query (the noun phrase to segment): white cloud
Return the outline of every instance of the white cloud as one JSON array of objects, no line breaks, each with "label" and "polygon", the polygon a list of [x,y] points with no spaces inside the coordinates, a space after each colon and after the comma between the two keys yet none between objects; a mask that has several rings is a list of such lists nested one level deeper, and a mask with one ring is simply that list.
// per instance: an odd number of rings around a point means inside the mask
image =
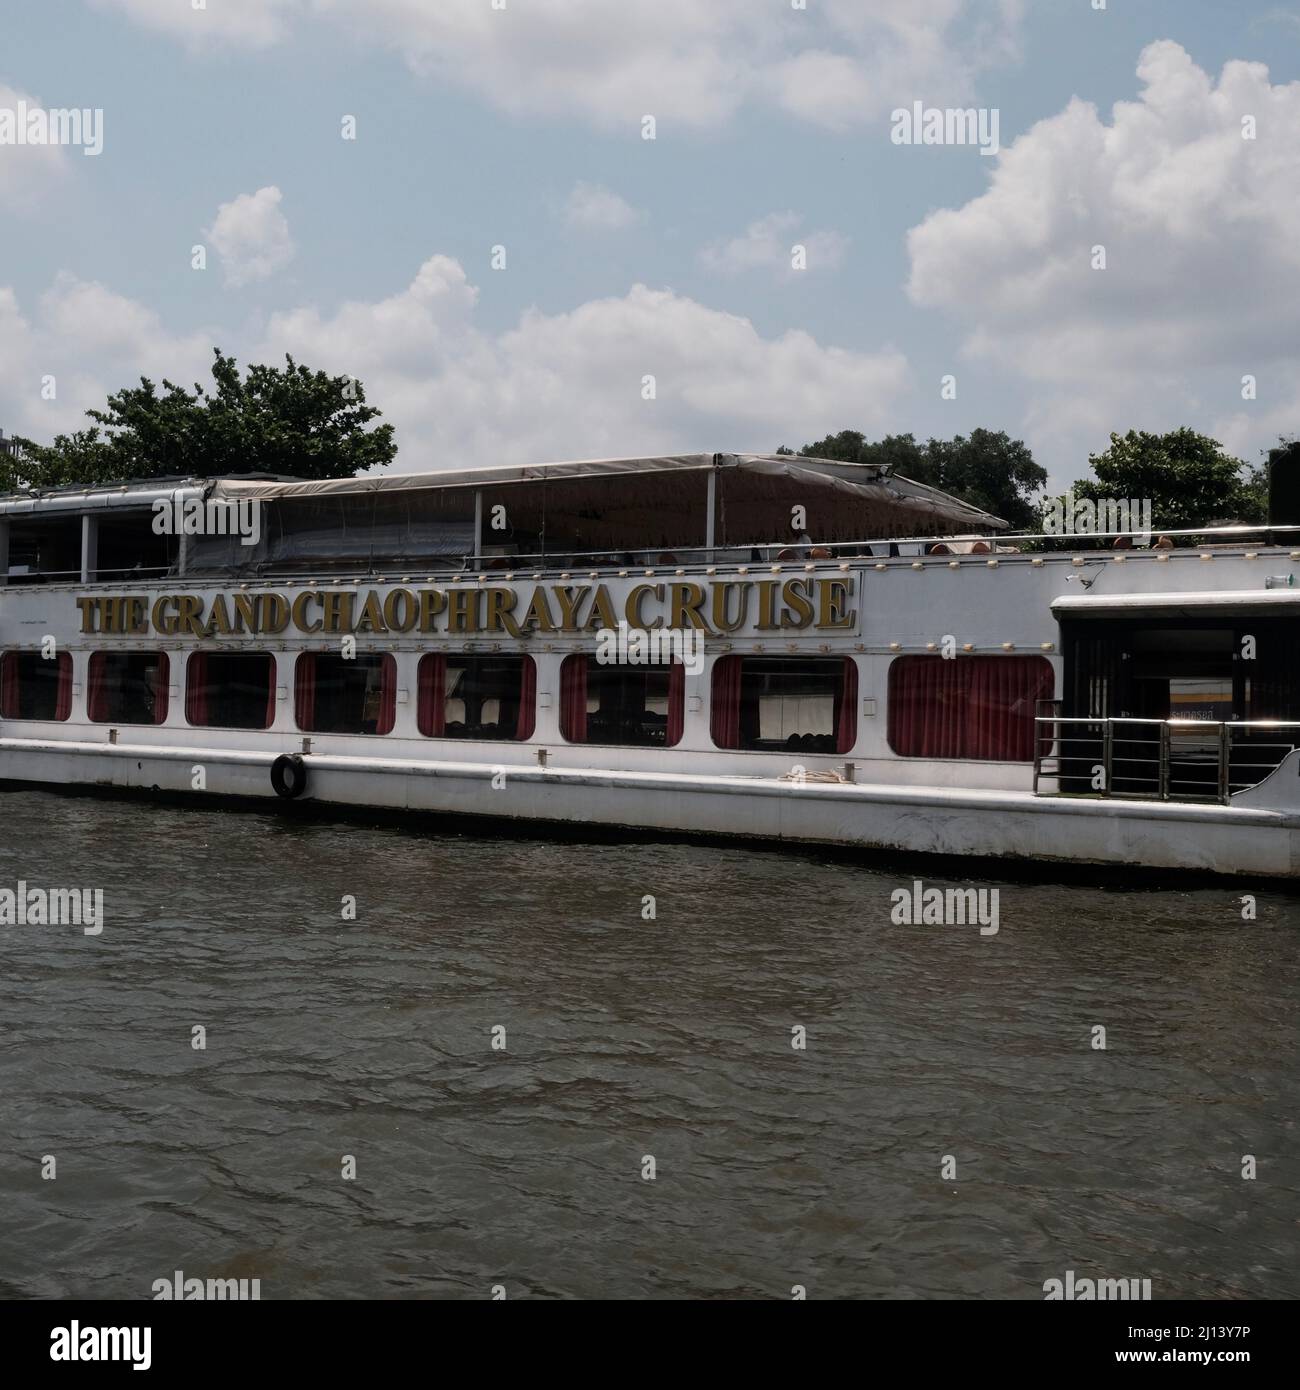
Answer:
[{"label": "white cloud", "polygon": [[[209,380],[212,346],[219,344],[242,361],[279,362],[286,351],[309,366],[361,378],[370,401],[396,426],[402,470],[576,457],[710,449],[769,450],[783,441],[818,437],[843,419],[869,430],[895,424],[894,409],[911,387],[907,359],[891,348],[862,353],[823,345],[801,330],[764,338],[749,320],[716,310],[669,290],[636,285],[622,296],[594,300],[557,315],[529,309],[507,332],[493,333],[475,324],[478,293],[457,261],[435,254],[404,289],[380,301],[349,301],[329,311],[309,306],[273,315],[256,343],[228,331],[169,332],[152,311],[93,282],[62,274],[28,319],[12,290],[0,286],[0,421],[7,430],[40,439],[86,424],[82,412],[143,374],[188,385]],[[58,402],[40,401],[40,377],[47,372],[58,375]],[[641,398],[646,375],[656,377],[657,400]]]},{"label": "white cloud", "polygon": [[523,0],[495,11],[485,0],[369,0],[362,6],[351,0],[213,0],[197,15],[177,0],[95,0],[192,46],[215,41],[267,46],[320,17],[334,22],[355,43],[379,43],[400,53],[416,72],[477,93],[494,105],[514,113],[578,115],[599,124],[633,130],[646,112],[657,115],[662,139],[678,130],[724,123],[745,103],[775,104],[803,119],[834,129],[877,119],[891,107],[920,97],[945,106],[965,95],[976,72],[1014,58],[1023,0],[871,0],[816,0],[805,9],[737,0]]},{"label": "white cloud", "polygon": [[[1261,377],[1261,403],[1245,410],[1264,426],[1268,411],[1295,404],[1296,340],[1293,309],[1300,287],[1300,83],[1273,86],[1263,65],[1230,61],[1216,83],[1176,43],[1161,40],[1142,51],[1137,71],[1142,87],[1138,100],[1117,103],[1106,122],[1093,106],[1077,99],[1021,136],[998,160],[987,192],[958,209],[935,212],[909,233],[910,295],[917,304],[944,310],[965,324],[964,354],[1020,373],[1036,390],[1028,421],[1050,438],[1103,447],[1107,430],[1236,419],[1235,437],[1242,440],[1240,378],[1249,372]],[[1105,246],[1106,270],[1092,269],[1093,246]],[[1257,122],[1257,139],[1243,139],[1243,117]]]},{"label": "white cloud", "polygon": [[[636,285],[623,296],[590,301],[567,313],[526,312],[515,328],[494,336],[473,323],[477,294],[457,261],[434,255],[405,290],[378,303],[348,302],[329,315],[310,308],[274,315],[257,353],[265,360],[287,352],[313,365],[361,377],[368,395],[398,427],[401,467],[411,470],[453,465],[714,448],[770,449],[783,439],[818,437],[833,420],[853,418],[868,429],[886,423],[910,382],[906,359],[891,349],[869,354],[824,346],[802,331],[765,339],[746,318],[717,311],[666,289]],[[656,377],[657,400],[642,400],[642,378]]]},{"label": "white cloud", "polygon": [[579,181],[569,195],[564,208],[564,217],[569,226],[580,230],[603,231],[621,230],[644,220],[644,214],[633,207],[620,196],[603,187]]},{"label": "white cloud", "polygon": [[800,232],[803,216],[791,211],[772,213],[751,223],[743,234],[732,239],[722,238],[708,244],[700,252],[701,263],[712,272],[728,275],[763,270],[792,274],[793,248],[798,245],[804,247],[807,272],[815,272],[839,267],[849,240],[837,231]]},{"label": "white cloud", "polygon": [[[83,412],[90,407],[102,407],[108,394],[147,376],[159,384],[164,377],[186,387],[207,378],[214,344],[221,340],[206,329],[180,335],[169,332],[154,311],[93,281],[86,281],[61,272],[30,317],[24,314],[12,289],[0,285],[0,423],[8,434],[21,434],[40,440],[90,425]],[[43,379],[54,378],[54,400],[43,399]]]},{"label": "white cloud", "polygon": [[160,31],[194,49],[213,43],[241,47],[264,48],[283,40],[290,33],[291,21],[307,11],[303,0],[207,0],[202,9],[196,9],[190,0],[90,0],[97,8],[119,10],[141,25]]},{"label": "white cloud", "polygon": [[[47,144],[32,145],[0,144],[0,197],[6,209],[30,209],[68,171],[67,149],[63,146]],[[45,109],[41,102],[24,92],[0,83],[0,109],[15,113],[15,118],[25,102],[27,110]]]},{"label": "white cloud", "polygon": [[235,287],[267,279],[294,259],[295,250],[286,219],[280,209],[282,197],[279,187],[267,186],[252,194],[243,194],[220,206],[213,224],[204,234],[212,243],[222,264],[226,284]]}]

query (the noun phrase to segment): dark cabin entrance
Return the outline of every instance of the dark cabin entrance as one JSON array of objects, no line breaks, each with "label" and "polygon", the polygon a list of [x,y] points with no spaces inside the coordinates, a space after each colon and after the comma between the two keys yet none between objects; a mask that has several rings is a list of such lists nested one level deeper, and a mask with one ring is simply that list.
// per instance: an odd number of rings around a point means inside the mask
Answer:
[{"label": "dark cabin entrance", "polygon": [[[1176,618],[1153,614],[1134,618],[1105,617],[1062,620],[1062,643],[1065,660],[1062,714],[1067,718],[1246,722],[1266,720],[1300,721],[1300,624],[1293,618],[1272,615]],[[1111,795],[1155,796],[1159,790],[1160,725],[1135,723],[1111,726]],[[1219,730],[1178,727],[1169,732],[1169,791],[1173,797],[1216,797],[1220,753]],[[1234,789],[1261,781],[1295,742],[1300,730],[1241,730],[1232,731],[1229,782]],[[1093,792],[1093,770],[1103,759],[1104,728],[1098,725],[1068,726],[1061,790]]]}]

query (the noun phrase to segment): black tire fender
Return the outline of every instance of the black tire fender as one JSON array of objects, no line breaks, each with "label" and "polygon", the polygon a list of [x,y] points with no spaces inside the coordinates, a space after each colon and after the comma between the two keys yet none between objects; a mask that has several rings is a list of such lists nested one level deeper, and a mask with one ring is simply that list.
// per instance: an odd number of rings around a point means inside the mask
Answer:
[{"label": "black tire fender", "polygon": [[308,778],[308,772],[301,753],[276,757],[271,767],[271,780],[273,788],[277,795],[286,799],[295,799],[305,791]]}]

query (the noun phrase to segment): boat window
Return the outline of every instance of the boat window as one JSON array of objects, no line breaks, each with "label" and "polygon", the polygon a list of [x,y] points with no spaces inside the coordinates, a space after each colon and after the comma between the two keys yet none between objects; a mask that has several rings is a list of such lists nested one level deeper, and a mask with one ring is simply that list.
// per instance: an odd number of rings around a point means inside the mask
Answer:
[{"label": "boat window", "polygon": [[80,516],[42,515],[14,516],[9,522],[7,581],[10,586],[19,585],[76,581],[81,577],[82,522]]},{"label": "boat window", "polygon": [[714,663],[712,682],[711,729],[713,741],[719,748],[832,754],[850,752],[856,739],[857,665],[851,658],[789,659],[727,655]]},{"label": "boat window", "polygon": [[390,655],[358,656],[349,659],[333,653],[303,653],[298,657],[295,669],[295,708],[297,725],[303,732],[381,735],[390,733],[395,720],[396,686],[396,662]]},{"label": "boat window", "polygon": [[535,721],[536,666],[531,656],[477,657],[438,653],[426,655],[419,661],[417,723],[421,734],[429,737],[524,741],[532,737]]},{"label": "boat window", "polygon": [[561,668],[560,726],[562,735],[568,742],[626,746],[674,746],[683,733],[684,703],[684,668],[681,663],[644,665],[601,663],[582,653],[566,657]]},{"label": "boat window", "polygon": [[88,715],[91,721],[118,724],[158,725],[166,721],[168,709],[169,657],[164,653],[115,652],[93,652],[89,662],[87,688]]},{"label": "boat window", "polygon": [[266,729],[275,719],[274,658],[268,653],[194,652],[188,660],[186,687],[186,720],[194,726],[240,729]]},{"label": "boat window", "polygon": [[1053,697],[1054,675],[1050,662],[1040,656],[963,656],[950,659],[928,655],[899,657],[891,665],[889,675],[888,738],[891,749],[900,756],[945,759],[1033,761],[1035,702]]},{"label": "boat window", "polygon": [[70,717],[72,690],[72,658],[66,651],[52,658],[45,658],[38,652],[25,653],[6,652],[0,662],[0,716],[6,719],[65,720]]}]

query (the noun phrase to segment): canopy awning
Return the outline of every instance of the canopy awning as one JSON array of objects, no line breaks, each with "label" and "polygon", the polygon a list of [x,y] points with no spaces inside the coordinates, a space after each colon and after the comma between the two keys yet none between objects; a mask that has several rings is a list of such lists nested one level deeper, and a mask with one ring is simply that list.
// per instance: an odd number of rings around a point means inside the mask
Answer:
[{"label": "canopy awning", "polygon": [[1284,612],[1300,608],[1300,588],[1281,587],[1274,589],[1108,594],[1102,595],[1082,594],[1061,596],[1051,601],[1051,610],[1058,619],[1157,617],[1163,618],[1216,616],[1229,617],[1272,611]]},{"label": "canopy awning", "polygon": [[941,523],[940,530],[955,525],[1005,531],[1005,521],[932,486],[887,473],[872,464],[848,463],[835,459],[807,459],[800,455],[760,455],[756,453],[683,453],[631,459],[584,459],[517,467],[460,468],[429,473],[381,473],[366,477],[294,482],[271,482],[229,478],[214,483],[212,498],[278,500],[355,496],[359,493],[507,489],[544,482],[565,482],[570,497],[580,501],[583,481],[590,482],[592,503],[605,489],[602,485],[662,474],[701,474],[709,470],[801,485],[823,495],[834,493],[846,500],[883,507]]}]

